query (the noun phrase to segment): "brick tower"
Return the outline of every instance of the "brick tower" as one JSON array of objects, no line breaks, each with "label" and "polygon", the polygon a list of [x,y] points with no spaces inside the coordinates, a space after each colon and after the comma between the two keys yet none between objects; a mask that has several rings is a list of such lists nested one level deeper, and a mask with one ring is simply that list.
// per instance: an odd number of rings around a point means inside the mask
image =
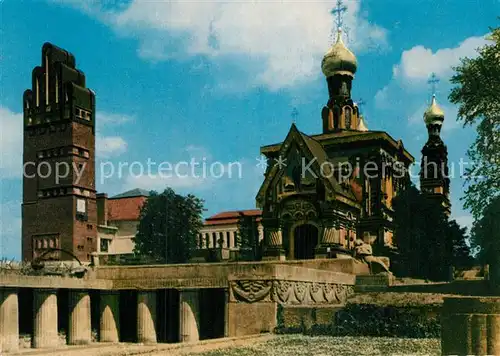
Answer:
[{"label": "brick tower", "polygon": [[70,252],[82,262],[90,260],[90,253],[96,250],[97,236],[97,225],[95,178],[95,94],[85,86],[85,75],[75,67],[75,59],[72,54],[49,43],[45,43],[42,48],[42,65],[34,68],[32,74],[32,89],[26,90],[23,97],[24,127],[23,168],[24,166],[22,217],[22,260],[31,260],[39,256],[51,247],[65,250],[51,252],[43,257],[58,260],[72,260],[72,256],[64,251]]}]

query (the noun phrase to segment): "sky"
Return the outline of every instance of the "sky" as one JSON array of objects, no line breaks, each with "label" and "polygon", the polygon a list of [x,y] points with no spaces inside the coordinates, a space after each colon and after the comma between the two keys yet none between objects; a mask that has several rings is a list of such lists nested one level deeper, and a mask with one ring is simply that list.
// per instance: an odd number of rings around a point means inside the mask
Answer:
[{"label": "sky", "polygon": [[[283,141],[293,121],[303,133],[312,134],[321,133],[321,110],[328,100],[326,81],[321,71],[321,59],[332,43],[332,33],[336,27],[331,11],[336,1],[238,1],[226,2],[200,1],[95,0],[91,1],[63,0],[0,0],[0,256],[20,259],[22,182],[22,94],[31,84],[31,70],[40,63],[42,43],[50,42],[73,53],[78,67],[86,74],[87,86],[96,92],[97,158],[97,190],[110,196],[135,188],[161,191],[168,185],[181,194],[192,193],[205,200],[206,216],[222,211],[255,208],[255,195],[263,180],[263,168],[257,166],[260,146]],[[366,103],[361,107],[369,129],[386,131],[396,139],[402,139],[407,150],[419,161],[427,133],[422,117],[433,91],[427,81],[433,71],[440,79],[436,91],[437,99],[446,116],[442,136],[448,147],[450,163],[457,167],[451,186],[452,215],[462,226],[470,226],[473,218],[462,208],[463,184],[459,169],[460,159],[467,160],[466,151],[475,138],[474,128],[465,128],[456,120],[457,108],[446,99],[452,86],[449,81],[461,57],[475,57],[477,48],[487,43],[484,38],[491,26],[498,26],[499,0],[361,0],[345,2],[348,10],[344,16],[345,42],[358,58],[358,69],[353,85],[353,99]],[[157,168],[161,164],[179,168],[178,175],[161,179]],[[178,162],[199,162],[194,172]]]}]

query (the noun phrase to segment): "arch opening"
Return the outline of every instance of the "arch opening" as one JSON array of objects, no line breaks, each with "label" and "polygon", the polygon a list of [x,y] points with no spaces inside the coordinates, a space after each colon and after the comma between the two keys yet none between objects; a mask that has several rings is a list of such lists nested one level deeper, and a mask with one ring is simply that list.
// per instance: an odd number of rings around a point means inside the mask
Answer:
[{"label": "arch opening", "polygon": [[315,255],[315,250],[318,244],[318,228],[311,224],[304,224],[297,226],[294,230],[294,259],[314,259]]}]

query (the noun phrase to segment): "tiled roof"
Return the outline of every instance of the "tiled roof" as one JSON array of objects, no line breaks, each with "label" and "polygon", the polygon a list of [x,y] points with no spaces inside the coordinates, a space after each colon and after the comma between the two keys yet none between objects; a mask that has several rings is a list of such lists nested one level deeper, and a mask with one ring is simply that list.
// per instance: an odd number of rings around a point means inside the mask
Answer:
[{"label": "tiled roof", "polygon": [[133,197],[147,197],[150,195],[149,191],[143,189],[137,188],[130,190],[120,194],[114,196],[108,199],[130,198]]},{"label": "tiled roof", "polygon": [[261,220],[262,211],[259,209],[250,209],[248,210],[232,211],[222,212],[214,215],[210,217],[205,220],[204,225],[218,225],[233,224],[237,224],[240,217],[244,216],[249,217],[256,217],[256,222]]},{"label": "tiled roof", "polygon": [[140,210],[143,205],[148,198],[144,196],[137,196],[133,197],[116,199],[108,199],[108,221],[130,220],[134,221],[138,221],[140,216]]}]

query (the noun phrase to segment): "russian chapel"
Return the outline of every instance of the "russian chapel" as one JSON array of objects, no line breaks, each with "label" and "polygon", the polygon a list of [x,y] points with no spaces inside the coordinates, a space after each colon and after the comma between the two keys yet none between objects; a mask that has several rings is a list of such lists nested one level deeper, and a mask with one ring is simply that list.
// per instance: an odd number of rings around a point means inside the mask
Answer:
[{"label": "russian chapel", "polygon": [[[321,66],[327,85],[328,93],[326,104],[321,111],[322,133],[311,135],[301,132],[294,123],[283,142],[261,147],[261,152],[269,162],[263,183],[256,197],[257,204],[263,211],[263,223],[265,234],[263,255],[265,259],[304,259],[330,257],[340,257],[353,247],[356,239],[361,239],[372,245],[378,254],[393,248],[392,238],[394,230],[392,200],[399,192],[407,187],[410,182],[408,168],[414,161],[413,156],[405,149],[401,140],[396,140],[386,132],[368,129],[357,105],[352,99],[351,91],[358,66],[356,57],[344,44],[340,28],[336,41],[324,56]],[[281,161],[287,164],[273,164]]]}]

